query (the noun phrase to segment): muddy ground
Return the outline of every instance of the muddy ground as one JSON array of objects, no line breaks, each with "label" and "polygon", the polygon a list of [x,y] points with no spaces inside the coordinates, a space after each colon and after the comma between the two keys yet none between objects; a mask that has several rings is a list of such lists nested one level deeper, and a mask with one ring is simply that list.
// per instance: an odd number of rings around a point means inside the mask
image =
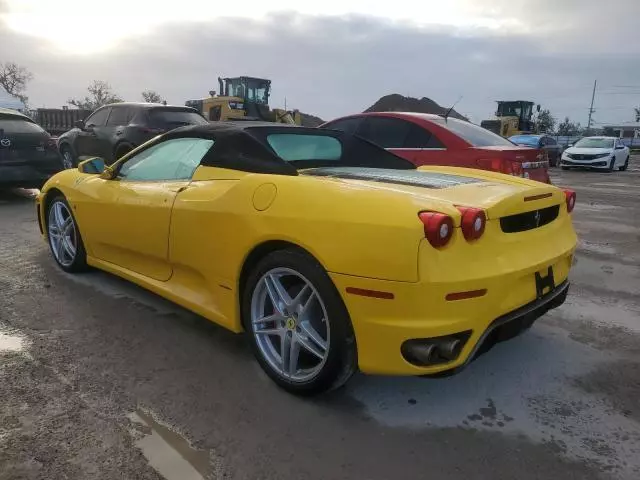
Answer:
[{"label": "muddy ground", "polygon": [[71,277],[56,268],[39,236],[30,191],[0,192],[0,479],[230,479],[541,479],[640,478],[640,157],[635,157],[629,172],[604,173],[554,170],[554,182],[577,189],[579,202],[573,218],[581,239],[572,276],[573,285],[567,304],[539,320],[531,331],[490,351],[457,376],[442,379],[355,377],[347,387],[317,400],[300,400],[278,390],[257,367],[242,337],[233,335],[130,284],[98,271]]}]

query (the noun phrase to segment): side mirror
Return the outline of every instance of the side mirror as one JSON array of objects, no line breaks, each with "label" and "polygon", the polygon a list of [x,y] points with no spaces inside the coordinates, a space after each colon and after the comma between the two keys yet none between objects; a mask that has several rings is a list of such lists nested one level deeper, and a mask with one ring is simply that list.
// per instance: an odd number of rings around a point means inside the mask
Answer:
[{"label": "side mirror", "polygon": [[74,122],[74,126],[79,129],[82,130],[84,130],[85,125],[84,120],[78,120]]},{"label": "side mirror", "polygon": [[105,160],[99,157],[95,157],[80,162],[78,165],[78,169],[81,173],[90,174],[103,174],[106,168]]},{"label": "side mirror", "polygon": [[620,145],[616,146],[616,149],[623,149],[626,147],[623,145]]}]

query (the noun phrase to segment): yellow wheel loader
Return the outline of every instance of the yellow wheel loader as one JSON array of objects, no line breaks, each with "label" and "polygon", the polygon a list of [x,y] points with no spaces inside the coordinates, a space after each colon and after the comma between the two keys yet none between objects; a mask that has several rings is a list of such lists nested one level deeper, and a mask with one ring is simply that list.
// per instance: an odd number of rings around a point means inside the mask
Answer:
[{"label": "yellow wheel loader", "polygon": [[288,111],[283,109],[270,109],[269,100],[271,85],[271,80],[245,76],[226,78],[218,78],[219,86],[219,92],[211,91],[208,98],[196,100],[188,100],[185,104],[200,111],[209,121],[246,120],[252,120],[301,125],[302,121],[299,110]]},{"label": "yellow wheel loader", "polygon": [[[497,118],[489,120],[483,120],[480,125],[484,128],[507,138],[516,135],[526,133],[535,133],[535,122],[532,122],[534,102],[519,100],[517,101],[497,101],[498,107],[495,115]],[[537,105],[537,111],[540,112],[540,105]]]}]

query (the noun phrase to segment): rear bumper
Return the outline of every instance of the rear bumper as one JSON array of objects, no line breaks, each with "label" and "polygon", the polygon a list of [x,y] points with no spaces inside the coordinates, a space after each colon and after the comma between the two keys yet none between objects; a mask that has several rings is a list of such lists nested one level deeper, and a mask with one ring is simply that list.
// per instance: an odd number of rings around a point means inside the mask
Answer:
[{"label": "rear bumper", "polygon": [[31,163],[4,165],[0,164],[0,186],[7,187],[38,188],[46,182],[49,178],[62,169],[62,164],[57,165],[49,163],[45,164]]},{"label": "rear bumper", "polygon": [[[525,269],[511,270],[497,265],[491,276],[456,282],[423,281],[415,283],[385,281],[331,273],[333,281],[341,293],[350,314],[356,338],[359,369],[365,373],[397,375],[440,375],[458,371],[497,342],[508,339],[527,328],[539,317],[565,300],[568,287],[568,276],[575,249],[571,248],[548,260],[532,265]],[[459,335],[464,338],[464,343],[454,358],[432,365],[419,365],[409,359],[402,350],[404,344],[411,340],[415,342]],[[554,270],[555,288],[541,297],[536,290],[535,273],[545,274],[550,266]],[[348,287],[392,293],[393,298],[373,298],[346,293]],[[486,289],[486,293],[479,297],[460,300],[446,300],[448,293]]]}]

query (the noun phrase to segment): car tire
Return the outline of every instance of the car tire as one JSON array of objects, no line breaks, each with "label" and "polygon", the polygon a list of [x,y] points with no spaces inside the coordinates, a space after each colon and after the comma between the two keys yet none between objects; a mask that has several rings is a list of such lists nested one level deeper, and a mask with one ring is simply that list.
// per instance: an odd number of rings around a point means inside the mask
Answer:
[{"label": "car tire", "polygon": [[561,169],[564,170],[569,170],[569,167],[563,166],[561,166]]},{"label": "car tire", "polygon": [[625,171],[627,170],[630,158],[630,156],[628,156],[625,161],[624,165],[619,167],[619,171]]},{"label": "car tire", "polygon": [[86,258],[86,253],[81,235],[71,208],[64,196],[60,195],[56,195],[47,203],[47,207],[45,219],[47,236],[48,243],[53,257],[60,268],[69,273],[75,273],[85,271],[88,269]]},{"label": "car tire", "polygon": [[298,249],[287,249],[273,252],[262,258],[250,272],[244,285],[242,299],[242,318],[255,356],[259,364],[269,377],[280,387],[293,394],[304,396],[319,394],[342,386],[356,370],[357,362],[355,337],[347,309],[340,295],[326,271],[313,257]]},{"label": "car tire", "polygon": [[614,171],[615,165],[615,157],[616,156],[612,157],[609,165],[607,171],[608,173],[612,173]]},{"label": "car tire", "polygon": [[77,167],[77,160],[70,146],[65,145],[60,148],[60,154],[62,158],[62,165],[64,169],[71,169]]}]

